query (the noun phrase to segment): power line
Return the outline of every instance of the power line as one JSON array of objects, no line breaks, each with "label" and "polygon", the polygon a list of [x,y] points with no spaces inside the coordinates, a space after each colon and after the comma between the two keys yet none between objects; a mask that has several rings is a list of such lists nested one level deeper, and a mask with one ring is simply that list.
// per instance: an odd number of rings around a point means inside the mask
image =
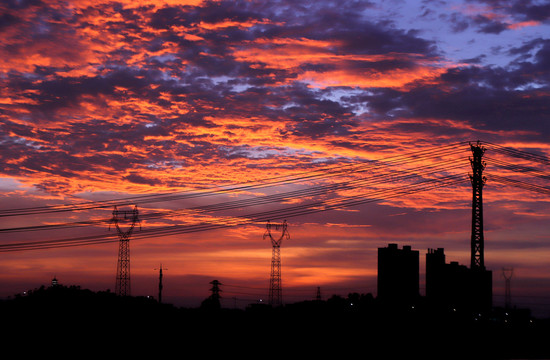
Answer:
[{"label": "power line", "polygon": [[481,141],[484,145],[488,145],[487,148],[498,153],[522,159],[537,162],[546,165],[550,165],[550,159],[546,156],[513,148],[507,147],[489,142],[485,141]]},{"label": "power line", "polygon": [[515,173],[519,173],[519,174],[532,176],[538,178],[542,180],[550,180],[550,173],[546,171],[526,166],[514,164],[500,159],[496,159],[489,157],[485,159],[489,160],[491,165],[494,165],[502,169],[510,171]]},{"label": "power line", "polygon": [[548,195],[550,192],[550,188],[525,182],[520,180],[512,179],[505,177],[497,175],[492,174],[488,175],[488,179],[502,184],[509,185],[530,191]]},{"label": "power line", "polygon": [[[180,215],[192,212],[209,212],[227,210],[251,206],[263,205],[276,202],[281,202],[307,196],[325,195],[333,191],[355,189],[366,186],[381,184],[386,184],[389,176],[392,176],[392,181],[403,181],[412,179],[421,176],[416,172],[423,171],[423,176],[432,175],[440,172],[444,169],[446,171],[457,169],[463,166],[455,159],[438,162],[434,164],[424,165],[411,169],[401,170],[393,170],[396,175],[390,175],[386,171],[382,173],[371,173],[368,178],[362,178],[327,184],[328,185],[315,186],[293,191],[262,196],[257,196],[253,198],[198,206],[176,210],[165,211],[146,214],[140,216],[143,220]],[[47,230],[67,228],[91,225],[99,225],[107,223],[111,219],[99,219],[94,220],[55,224],[41,225],[0,229],[0,233],[28,231]],[[370,169],[374,171],[378,169]],[[357,175],[358,171],[353,175]]]},{"label": "power line", "polygon": [[[189,225],[175,225],[167,227],[145,229],[134,237],[138,238],[165,236],[217,229],[247,224],[254,224],[274,219],[288,218],[380,201],[436,188],[458,185],[466,179],[462,175],[449,175],[431,180],[424,177],[458,169],[462,166],[459,159],[441,159],[448,155],[456,155],[456,148],[464,143],[456,143],[444,147],[444,153],[436,152],[431,149],[408,153],[375,161],[326,168],[328,172],[324,174],[318,170],[283,177],[279,180],[251,185],[251,187],[262,187],[289,184],[295,184],[294,180],[327,180],[339,176],[356,176],[360,173],[368,173],[368,177],[358,178],[276,194],[260,196],[249,199],[236,200],[175,210],[157,212],[140,216],[143,220],[164,217],[240,209],[245,207],[269,204],[304,197],[323,196],[342,190],[362,191],[356,196],[343,196],[272,210],[263,211],[240,216],[234,216],[219,222],[205,222]],[[115,241],[112,236],[100,235],[64,239],[14,243],[0,245],[0,252],[42,249],[97,244]],[[105,223],[108,219],[100,219],[70,223],[43,225],[5,229],[0,229],[0,232],[22,232],[49,229],[56,229]],[[545,194],[550,192],[549,188],[497,175],[490,174],[489,178],[494,181]],[[500,166],[505,166],[509,170],[516,170],[521,172],[537,174],[545,179],[546,173],[529,167],[520,166],[500,160],[490,159]],[[219,189],[200,194],[180,194],[170,198],[163,194],[156,198],[152,195],[146,197],[153,201],[168,201],[168,199],[180,199],[186,196],[213,195],[220,194]],[[388,189],[372,189],[368,187],[386,184],[390,181],[398,183],[414,180],[419,178],[423,181]],[[539,161],[545,159],[538,155],[521,152],[524,158],[531,157]],[[397,165],[415,165],[416,167],[404,170],[393,168]],[[247,185],[236,185],[225,190],[238,191]],[[426,166],[421,163],[433,159],[438,160]],[[517,154],[506,148],[503,152]],[[103,206],[105,202],[100,202],[93,206]],[[49,210],[58,211],[54,206]],[[90,209],[93,202],[89,202]]]},{"label": "power line", "polygon": [[[418,159],[427,155],[432,157],[444,155],[454,151],[468,142],[459,142],[427,149],[409,152],[389,157],[386,159],[324,167],[314,170],[300,172],[290,175],[282,175],[266,180],[255,180],[226,187],[214,187],[184,192],[179,191],[157,194],[147,194],[108,200],[88,201],[78,204],[67,204],[33,207],[0,210],[0,217],[30,215],[53,213],[57,212],[78,211],[107,208],[111,208],[115,205],[119,206],[179,200],[230,193],[253,189],[317,179],[325,179],[329,177],[352,173],[358,171],[362,171],[362,167],[378,164],[390,165]],[[541,155],[502,146],[489,142],[481,142],[490,146],[489,148],[499,153],[519,158],[535,161],[546,165],[550,164],[550,158]]]},{"label": "power line", "polygon": [[[441,179],[426,180],[410,185],[404,186],[398,191],[394,189],[381,190],[359,196],[351,196],[332,199],[273,210],[233,217],[222,222],[210,223],[202,223],[184,226],[176,225],[168,227],[144,229],[133,235],[134,239],[165,236],[218,229],[248,224],[264,223],[268,220],[294,217],[369,203],[407,195],[417,192],[454,185],[467,181],[465,176],[452,175]],[[5,244],[0,244],[0,252],[45,249],[96,244],[117,241],[113,235],[101,235],[53,240],[45,240],[32,242]]]},{"label": "power line", "polygon": [[[299,182],[316,179],[323,179],[344,174],[349,174],[357,171],[361,171],[362,167],[369,166],[378,163],[383,163],[386,165],[408,161],[423,156],[427,155],[433,156],[434,148],[423,150],[415,151],[389,157],[385,159],[334,166],[324,167],[311,171],[305,171],[290,175],[283,175],[272,178],[268,180],[255,180],[222,188],[220,187],[214,187],[185,192],[178,191],[159,194],[148,194],[109,200],[93,201],[88,201],[78,204],[67,204],[11,209],[0,210],[0,217],[30,215],[72,211],[79,211],[95,209],[110,208],[114,206],[119,206],[169,201],[216,195],[272,186]],[[450,151],[455,151],[457,147],[464,145],[465,141],[441,146],[438,153],[440,155]]]}]

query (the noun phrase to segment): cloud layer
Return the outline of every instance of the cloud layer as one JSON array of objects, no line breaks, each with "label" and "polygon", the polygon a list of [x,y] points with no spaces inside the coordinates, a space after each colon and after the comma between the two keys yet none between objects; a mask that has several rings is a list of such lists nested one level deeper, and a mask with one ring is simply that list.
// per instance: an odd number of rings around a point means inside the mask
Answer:
[{"label": "cloud layer", "polygon": [[[550,53],[550,6],[542,2],[503,0],[440,2],[419,2],[331,1],[161,1],[13,1],[0,4],[0,175],[5,179],[2,198],[7,209],[27,203],[65,202],[85,195],[93,200],[104,194],[158,193],[226,185],[308,171],[321,166],[384,158],[420,148],[479,139],[549,155]],[[461,199],[450,194],[447,202],[430,195],[389,203],[371,220],[344,212],[312,219],[311,223],[361,225],[343,230],[352,240],[371,239],[364,247],[367,251],[395,239],[433,246],[409,235],[413,231],[451,239],[468,238],[468,226],[448,232],[457,215],[468,223],[468,194]],[[510,191],[515,205],[500,211],[504,218],[521,212],[523,222],[510,231],[519,233],[525,223],[544,223],[527,212],[548,209],[548,205]],[[429,209],[431,219],[437,216],[443,226],[431,220],[432,230],[422,231],[420,209]],[[490,230],[510,226],[487,217]],[[469,167],[465,146],[464,169]],[[335,234],[323,241],[335,241]]]}]

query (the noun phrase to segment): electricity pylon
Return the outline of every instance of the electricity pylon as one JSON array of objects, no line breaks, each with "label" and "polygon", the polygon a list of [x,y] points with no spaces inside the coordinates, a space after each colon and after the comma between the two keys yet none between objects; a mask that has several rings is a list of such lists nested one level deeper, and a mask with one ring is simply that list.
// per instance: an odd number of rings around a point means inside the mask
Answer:
[{"label": "electricity pylon", "polygon": [[[274,306],[278,306],[282,305],[281,267],[281,263],[280,248],[283,238],[289,239],[289,235],[286,220],[281,224],[272,224],[268,221],[266,225],[266,230],[263,236],[264,240],[268,237],[271,241],[273,249],[272,252],[271,270],[270,279],[270,284],[268,300],[270,305]],[[270,232],[273,227],[276,231],[281,230],[281,234],[279,238],[275,239]]]},{"label": "electricity pylon", "polygon": [[[130,296],[131,292],[130,277],[130,255],[129,240],[135,226],[139,221],[137,205],[133,210],[125,211],[118,210],[115,204],[111,221],[110,222],[115,224],[119,238],[119,249],[117,265],[117,272],[115,290],[116,295],[123,296]],[[123,231],[120,226],[121,221],[130,223],[129,227]]]},{"label": "electricity pylon", "polygon": [[210,289],[212,293],[211,296],[212,300],[217,301],[215,302],[219,303],[221,296],[220,294],[221,290],[219,287],[220,285],[224,285],[222,283],[217,280],[213,280],[213,281],[209,283],[213,285],[211,289]]}]

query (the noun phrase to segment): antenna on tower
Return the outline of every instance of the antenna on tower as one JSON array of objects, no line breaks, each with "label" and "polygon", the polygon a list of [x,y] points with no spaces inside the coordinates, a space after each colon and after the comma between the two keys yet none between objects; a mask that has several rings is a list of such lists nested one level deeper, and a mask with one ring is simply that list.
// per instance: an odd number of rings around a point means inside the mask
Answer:
[{"label": "antenna on tower", "polygon": [[[130,296],[131,292],[130,279],[130,255],[129,240],[136,224],[140,222],[140,230],[141,228],[141,224],[138,215],[138,209],[136,204],[133,210],[125,211],[118,210],[116,204],[112,214],[113,216],[110,223],[114,223],[119,237],[119,248],[117,266],[117,272],[115,290],[116,295],[125,296]],[[126,230],[121,229],[120,224],[125,222],[130,224]]]},{"label": "antenna on tower", "polygon": [[503,268],[502,270],[502,274],[505,280],[505,309],[509,309],[511,306],[511,280],[513,273],[513,268]]},{"label": "antenna on tower", "polygon": [[[288,240],[290,237],[288,232],[286,219],[282,224],[273,224],[268,221],[266,225],[266,230],[263,236],[263,239],[269,238],[272,244],[272,258],[271,265],[270,284],[268,300],[270,305],[274,306],[278,306],[282,305],[281,267],[281,263],[280,248],[283,238]],[[281,230],[281,234],[279,238],[275,239],[270,232],[273,227],[276,231]]]},{"label": "antenna on tower", "polygon": [[[159,289],[158,302],[161,303],[162,303],[162,293],[163,285],[162,281],[163,275],[162,271],[168,269],[163,268],[161,262],[159,269]],[[156,270],[158,269],[153,269]]]}]

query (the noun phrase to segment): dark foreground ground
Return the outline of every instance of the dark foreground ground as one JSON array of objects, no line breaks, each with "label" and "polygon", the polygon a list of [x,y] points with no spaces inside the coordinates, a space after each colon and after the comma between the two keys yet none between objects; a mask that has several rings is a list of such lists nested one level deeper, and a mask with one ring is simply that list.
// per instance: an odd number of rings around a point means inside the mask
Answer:
[{"label": "dark foreground ground", "polygon": [[143,358],[212,359],[217,358],[346,359],[550,359],[550,321],[546,319],[532,319],[527,312],[504,312],[496,309],[487,314],[470,314],[431,308],[427,306],[402,309],[377,304],[372,297],[356,296],[353,307],[348,299],[334,297],[326,301],[301,302],[277,308],[252,306],[245,310],[221,309],[214,306],[205,306],[198,308],[179,308],[147,298],[120,297],[108,292],[96,293],[76,287],[59,287],[37,289],[24,296],[19,296],[0,302],[0,309],[3,349],[24,357],[52,355],[63,358]]}]

